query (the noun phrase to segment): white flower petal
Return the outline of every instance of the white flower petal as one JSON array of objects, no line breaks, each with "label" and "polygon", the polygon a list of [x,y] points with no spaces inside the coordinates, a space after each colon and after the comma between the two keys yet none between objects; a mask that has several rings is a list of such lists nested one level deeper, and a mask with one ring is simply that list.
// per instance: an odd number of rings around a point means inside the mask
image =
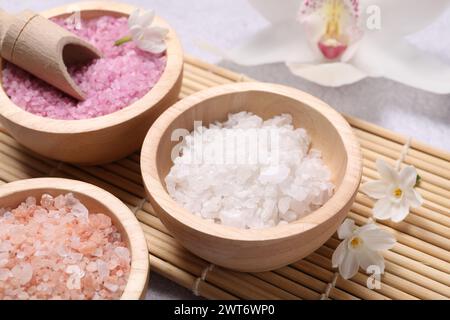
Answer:
[{"label": "white flower petal", "polygon": [[139,26],[134,26],[130,28],[129,29],[130,35],[131,35],[133,39],[140,39],[143,35],[145,29]]},{"label": "white flower petal", "polygon": [[367,272],[367,269],[371,266],[376,266],[380,268],[380,272],[383,273],[384,271],[385,265],[383,256],[378,253],[378,252],[370,250],[362,250],[358,253],[358,257],[360,262],[361,267]]},{"label": "white flower petal", "polygon": [[166,44],[164,40],[168,32],[168,30],[164,28],[156,27],[150,27],[152,28],[147,28],[143,30],[142,36],[134,40],[137,42],[138,47],[142,50],[150,52],[157,54],[164,52],[166,49]]},{"label": "white flower petal", "polygon": [[388,184],[398,184],[399,179],[397,171],[396,171],[383,160],[382,159],[378,159],[377,158],[376,163],[377,170],[382,180]]},{"label": "white flower petal", "polygon": [[379,40],[375,41],[370,37],[365,37],[361,42],[360,46],[354,56],[350,61],[356,67],[372,77],[378,77],[382,76],[416,88],[439,94],[446,94],[450,93],[450,65],[430,54],[419,50],[403,38],[398,38],[394,43],[387,40]]},{"label": "white flower petal", "polygon": [[376,202],[374,207],[373,210],[373,214],[376,219],[385,220],[390,218],[392,213],[392,208],[393,204],[392,203],[388,197],[380,199]]},{"label": "white flower petal", "polygon": [[311,62],[318,61],[321,57],[316,55],[311,49],[303,33],[299,24],[295,22],[285,22],[265,28],[254,35],[247,40],[244,45],[228,51],[224,54],[224,58],[239,64],[252,66],[254,65],[274,63],[290,61],[300,61]]},{"label": "white flower petal", "polygon": [[417,172],[414,166],[405,166],[401,171],[399,175],[400,180],[400,184],[403,190],[404,189],[412,188],[415,186],[417,178]]},{"label": "white flower petal", "polygon": [[136,24],[142,27],[148,27],[152,24],[155,17],[155,11],[151,10],[147,11],[146,11],[139,15],[139,16],[137,19]]},{"label": "white flower petal", "polygon": [[407,189],[405,196],[408,202],[412,208],[416,208],[421,206],[423,204],[423,200],[422,197],[419,192],[418,192],[414,189],[409,189],[408,191]]},{"label": "white flower petal", "polygon": [[128,21],[129,30],[130,29],[138,24],[138,19],[140,14],[140,10],[135,8],[129,16]]},{"label": "white flower petal", "polygon": [[347,240],[345,240],[341,242],[333,253],[332,258],[332,264],[333,268],[339,267],[338,266],[341,264],[345,257],[347,248]]},{"label": "white flower petal", "polygon": [[166,45],[164,42],[160,42],[141,40],[143,41],[139,41],[137,45],[141,50],[156,54],[158,54],[164,52],[166,49]]},{"label": "white flower petal", "polygon": [[357,255],[353,250],[346,250],[346,254],[342,262],[339,266],[339,271],[341,275],[344,279],[349,279],[353,277],[358,271],[359,267],[359,263]]},{"label": "white flower petal", "polygon": [[386,197],[387,193],[388,187],[385,182],[381,181],[370,181],[365,183],[361,186],[360,190],[370,197],[374,199],[380,199]]},{"label": "white flower petal", "polygon": [[440,94],[450,94],[450,65],[438,59],[431,54],[421,51],[407,41],[404,37],[413,32],[418,31],[428,25],[442,13],[450,4],[447,0],[426,1],[418,0],[364,0],[361,5],[365,7],[372,4],[379,6],[381,11],[381,30],[368,30],[357,52],[351,61],[355,66],[373,77],[383,76],[416,88]]},{"label": "white flower petal", "polygon": [[401,202],[393,204],[391,208],[391,220],[396,223],[403,221],[409,213],[409,206],[406,199],[403,199]]},{"label": "white flower petal", "polygon": [[430,24],[450,6],[449,0],[434,0],[430,1],[416,0],[361,0],[360,4],[364,12],[369,5],[374,5],[380,7],[381,17],[381,30],[386,32],[386,36],[394,37],[398,38],[420,30]]},{"label": "white flower petal", "polygon": [[395,237],[391,233],[381,229],[377,228],[378,229],[370,230],[359,235],[364,240],[364,245],[370,249],[375,251],[382,250],[386,250],[390,249],[395,245],[396,241]]},{"label": "white flower petal", "polygon": [[357,230],[356,234],[359,235],[371,230],[378,230],[379,228],[374,222],[372,219],[369,219],[369,222],[362,226]]},{"label": "white flower petal", "polygon": [[313,65],[312,64],[296,63],[286,63],[292,73],[317,84],[332,87],[337,87],[353,83],[361,80],[368,76],[366,73],[358,69],[354,66],[350,64],[339,62],[334,62],[330,63],[325,63]]},{"label": "white flower petal", "polygon": [[279,0],[249,0],[249,3],[264,17],[269,21],[273,23],[289,20],[295,20],[297,16],[300,6],[302,0],[283,0],[281,4]]},{"label": "white flower petal", "polygon": [[355,224],[354,220],[350,219],[347,218],[341,225],[338,229],[337,234],[338,232],[338,237],[341,239],[345,239],[350,237],[353,233],[355,228]]}]

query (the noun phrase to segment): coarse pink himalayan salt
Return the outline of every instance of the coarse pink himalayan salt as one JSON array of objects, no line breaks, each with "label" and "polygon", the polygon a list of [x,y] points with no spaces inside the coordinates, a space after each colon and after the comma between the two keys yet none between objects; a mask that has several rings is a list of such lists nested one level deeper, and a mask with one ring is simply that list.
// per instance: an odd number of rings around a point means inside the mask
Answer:
[{"label": "coarse pink himalayan salt", "polygon": [[8,299],[119,299],[127,283],[131,262],[130,252],[117,229],[109,217],[101,213],[89,213],[87,208],[70,193],[53,197],[47,194],[42,195],[39,204],[32,196],[13,210],[0,208],[0,300]]},{"label": "coarse pink himalayan salt", "polygon": [[74,24],[63,19],[54,19],[54,21],[65,28],[90,42],[103,53],[103,58],[94,61],[87,65],[70,67],[69,72],[81,89],[87,96],[86,101],[77,101],[12,64],[6,64],[3,74],[3,85],[7,94],[15,104],[27,111],[40,116],[58,119],[81,119],[92,118],[112,113],[130,105],[141,98],[152,89],[160,78],[166,66],[166,54],[155,55],[141,50],[132,41],[120,46],[115,46],[113,42],[129,33],[128,25],[126,17],[117,18],[109,16],[103,16],[98,18],[83,21],[81,30],[76,30]]}]

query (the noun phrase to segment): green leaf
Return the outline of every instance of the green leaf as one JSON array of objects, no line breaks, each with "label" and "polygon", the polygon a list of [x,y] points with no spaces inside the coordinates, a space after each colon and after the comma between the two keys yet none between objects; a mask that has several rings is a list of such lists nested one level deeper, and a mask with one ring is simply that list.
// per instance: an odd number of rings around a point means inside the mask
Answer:
[{"label": "green leaf", "polygon": [[419,186],[422,179],[420,175],[417,174],[415,186],[413,187],[418,187]]},{"label": "green leaf", "polygon": [[130,36],[126,36],[117,40],[114,44],[115,46],[119,46],[128,42],[132,41],[132,37],[129,35]]}]

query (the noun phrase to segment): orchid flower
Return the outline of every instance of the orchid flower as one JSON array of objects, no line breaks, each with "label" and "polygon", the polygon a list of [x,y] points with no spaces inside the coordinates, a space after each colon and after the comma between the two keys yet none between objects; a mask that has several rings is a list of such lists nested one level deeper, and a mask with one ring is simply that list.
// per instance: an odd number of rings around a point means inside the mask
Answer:
[{"label": "orchid flower", "polygon": [[270,26],[262,30],[250,38],[248,42],[242,46],[223,53],[226,59],[245,65],[255,65],[285,62],[292,73],[321,85],[335,87],[356,82],[366,77],[385,77],[418,88],[441,94],[450,93],[450,66],[428,52],[422,51],[408,41],[407,36],[424,28],[436,19],[450,4],[448,0],[424,1],[420,0],[248,0],[270,23]]},{"label": "orchid flower", "polygon": [[379,252],[383,250],[388,250],[394,246],[396,242],[395,237],[390,233],[382,229],[371,221],[361,227],[357,227],[352,219],[346,219],[338,230],[338,237],[343,240],[336,249],[332,256],[332,264],[334,268],[338,267],[340,275],[345,279],[351,279],[358,271],[360,266],[366,271],[371,266],[377,266],[380,272],[384,273],[385,264],[383,256]]},{"label": "orchid flower", "polygon": [[128,23],[130,34],[116,41],[114,45],[119,46],[130,41],[134,41],[138,47],[142,50],[157,54],[164,52],[166,49],[165,39],[169,31],[168,29],[156,26],[152,26],[155,16],[155,11],[145,11],[141,13],[138,8],[129,15]]},{"label": "orchid flower", "polygon": [[361,191],[373,198],[378,200],[373,209],[374,217],[381,220],[390,219],[394,222],[399,222],[405,219],[408,214],[411,207],[415,208],[421,206],[423,202],[421,195],[414,189],[418,178],[416,169],[412,166],[406,166],[399,172],[389,166],[382,160],[377,160],[376,165],[379,174],[382,180],[366,182],[361,187]]}]

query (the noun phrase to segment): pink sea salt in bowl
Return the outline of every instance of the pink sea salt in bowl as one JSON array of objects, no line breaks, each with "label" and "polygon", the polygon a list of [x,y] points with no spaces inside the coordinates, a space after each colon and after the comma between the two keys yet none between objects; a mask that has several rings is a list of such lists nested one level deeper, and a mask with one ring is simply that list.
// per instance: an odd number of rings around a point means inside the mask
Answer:
[{"label": "pink sea salt in bowl", "polygon": [[79,181],[57,178],[39,178],[13,182],[0,186],[0,299],[112,299],[135,300],[143,298],[147,290],[149,271],[148,251],[144,234],[135,216],[121,201],[111,194],[93,185]]},{"label": "pink sea salt in bowl", "polygon": [[[62,97],[50,89],[41,90],[42,86],[0,59],[0,123],[19,143],[41,155],[53,159],[77,164],[92,165],[107,163],[120,159],[139,149],[149,128],[160,114],[177,101],[181,86],[183,70],[183,54],[180,42],[174,30],[161,17],[156,17],[154,24],[169,30],[166,40],[167,50],[160,59],[135,50],[132,43],[127,43],[119,49],[100,44],[101,50],[107,58],[115,58],[116,51],[129,52],[132,57],[125,56],[115,60],[115,64],[127,72],[115,72],[116,65],[108,66],[108,61],[98,60],[98,67],[109,67],[108,72],[103,73],[94,68],[89,69],[88,74],[92,69],[89,82],[79,84],[84,91],[100,90],[101,95],[78,104],[75,109],[72,98]],[[132,5],[109,2],[81,2],[49,10],[41,15],[48,18],[57,19],[60,24],[74,12],[80,10],[81,20],[89,26],[89,22],[104,17],[109,17],[105,22],[118,18],[117,28],[123,28],[127,16],[136,9]],[[152,75],[139,70],[140,63],[153,66],[157,73]],[[110,80],[111,74],[121,80],[105,85]],[[87,34],[102,27],[97,25],[88,30]],[[56,101],[60,107],[52,108]],[[80,82],[75,72],[75,81]],[[42,90],[42,96],[36,94]],[[102,30],[99,35],[105,34]]]}]

